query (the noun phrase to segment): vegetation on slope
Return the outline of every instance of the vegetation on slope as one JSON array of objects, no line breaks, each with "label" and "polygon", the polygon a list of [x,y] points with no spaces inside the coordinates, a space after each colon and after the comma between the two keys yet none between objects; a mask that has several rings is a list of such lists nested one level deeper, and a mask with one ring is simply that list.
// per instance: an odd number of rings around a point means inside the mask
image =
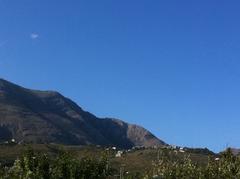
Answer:
[{"label": "vegetation on slope", "polygon": [[[191,179],[213,179],[240,178],[240,160],[238,156],[233,155],[230,149],[218,155],[205,154],[203,155],[201,150],[191,150],[191,152],[179,152],[179,150],[166,148],[155,149],[151,148],[141,149],[135,149],[128,151],[123,151],[122,157],[116,157],[117,150],[110,148],[86,147],[47,145],[31,145],[31,149],[27,146],[16,145],[10,146],[0,146],[0,158],[3,160],[4,151],[6,154],[5,159],[9,157],[12,159],[18,157],[14,160],[13,164],[9,163],[2,164],[0,168],[0,178],[11,179],[69,179],[92,179],[108,179],[120,178],[135,179],[150,179],[154,178],[169,179],[176,179],[180,178]],[[13,153],[17,151],[19,153]]]}]

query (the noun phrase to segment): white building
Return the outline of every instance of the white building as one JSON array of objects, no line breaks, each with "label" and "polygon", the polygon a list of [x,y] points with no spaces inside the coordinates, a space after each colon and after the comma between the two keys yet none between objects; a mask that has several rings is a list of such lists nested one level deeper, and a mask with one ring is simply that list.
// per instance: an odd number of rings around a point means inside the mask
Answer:
[{"label": "white building", "polygon": [[123,153],[123,151],[117,151],[116,155],[114,156],[117,157],[121,157]]}]

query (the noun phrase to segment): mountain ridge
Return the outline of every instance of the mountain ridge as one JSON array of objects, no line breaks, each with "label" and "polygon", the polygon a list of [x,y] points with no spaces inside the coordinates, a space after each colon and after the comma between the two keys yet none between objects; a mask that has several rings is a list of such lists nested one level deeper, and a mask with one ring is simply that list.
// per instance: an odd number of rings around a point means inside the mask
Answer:
[{"label": "mountain ridge", "polygon": [[167,144],[156,137],[152,133],[140,126],[133,124],[129,124],[119,119],[107,118],[99,118],[89,112],[85,111],[72,100],[55,91],[49,91],[33,90],[26,88],[20,86],[3,79],[0,79],[0,135],[0,141],[4,141],[13,138],[20,143],[57,143],[69,145],[92,145],[115,146],[122,148],[130,148],[136,146],[163,146]]}]

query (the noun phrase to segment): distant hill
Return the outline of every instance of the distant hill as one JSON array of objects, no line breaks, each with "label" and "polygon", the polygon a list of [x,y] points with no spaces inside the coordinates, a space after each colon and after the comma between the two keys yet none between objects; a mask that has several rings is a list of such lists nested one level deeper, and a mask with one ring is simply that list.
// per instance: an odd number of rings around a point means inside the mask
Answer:
[{"label": "distant hill", "polygon": [[147,130],[139,126],[130,124],[117,119],[107,118],[99,118],[90,113],[85,111],[74,102],[57,92],[51,91],[43,91],[27,89],[2,79],[0,79],[0,142],[8,141],[13,138],[19,143],[56,143],[70,145],[91,145],[114,146],[121,148],[130,148],[134,146],[162,146],[167,144],[160,140]]},{"label": "distant hill", "polygon": [[231,148],[231,152],[235,155],[239,155],[240,153],[240,149],[235,148]]}]

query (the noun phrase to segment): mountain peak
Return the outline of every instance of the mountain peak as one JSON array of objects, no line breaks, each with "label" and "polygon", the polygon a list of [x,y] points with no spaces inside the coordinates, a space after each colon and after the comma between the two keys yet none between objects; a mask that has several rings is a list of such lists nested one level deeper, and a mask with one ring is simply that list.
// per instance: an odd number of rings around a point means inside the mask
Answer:
[{"label": "mountain peak", "polygon": [[20,87],[8,81],[1,78],[0,79],[0,92],[9,92],[13,90],[13,88],[17,89],[15,88],[20,88]]},{"label": "mountain peak", "polygon": [[46,90],[42,90],[28,89],[20,86],[16,84],[6,80],[2,78],[0,78],[0,90],[4,91],[9,92],[19,93],[18,89],[19,90],[30,92],[36,95],[43,96],[58,96],[62,95],[60,93],[56,91]]},{"label": "mountain peak", "polygon": [[11,83],[6,80],[5,80],[1,78],[0,79],[0,87],[1,87],[11,84]]},{"label": "mountain peak", "polygon": [[9,137],[14,138],[17,142],[36,143],[56,143],[76,145],[87,145],[91,144],[95,145],[112,146],[123,148],[130,148],[134,146],[161,146],[166,144],[157,138],[147,130],[137,125],[132,125],[118,119],[104,118],[106,119],[99,118],[88,112],[84,111],[74,102],[55,91],[48,91],[30,90],[14,84],[3,79],[0,79],[0,90],[4,91],[7,95],[0,95],[0,134],[3,130],[7,135],[0,136],[0,141],[8,140]]}]

